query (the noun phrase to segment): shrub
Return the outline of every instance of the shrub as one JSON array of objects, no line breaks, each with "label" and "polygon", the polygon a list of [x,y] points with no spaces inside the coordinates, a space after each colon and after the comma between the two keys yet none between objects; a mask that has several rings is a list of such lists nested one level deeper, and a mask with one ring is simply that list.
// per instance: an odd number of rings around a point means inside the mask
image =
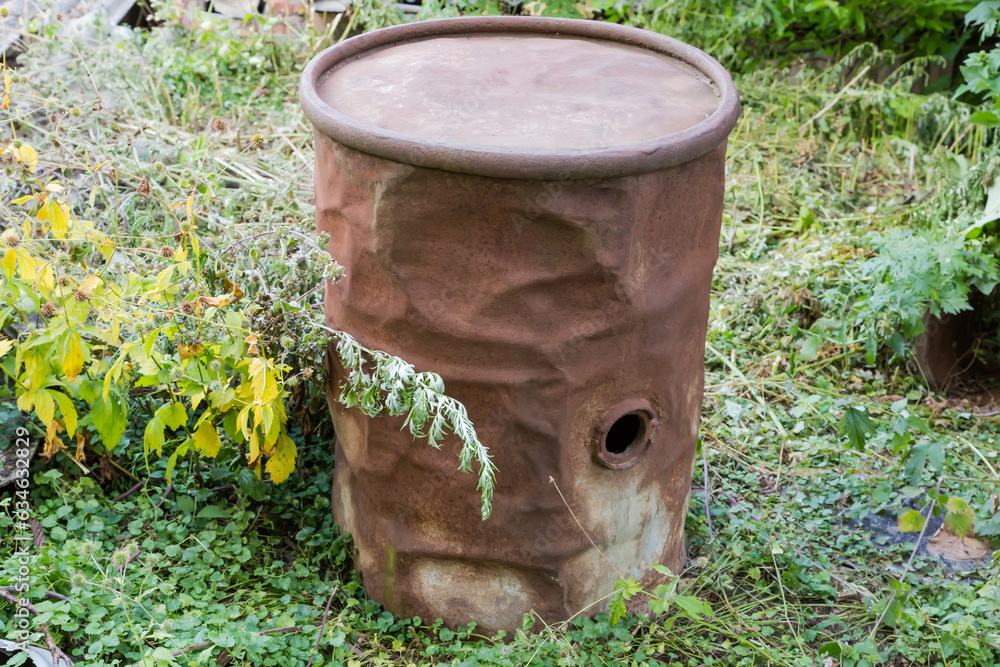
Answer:
[{"label": "shrub", "polygon": [[0,364],[7,382],[0,390],[36,417],[46,459],[68,456],[84,467],[88,456],[132,456],[125,429],[137,419],[144,431],[141,460],[164,456],[168,481],[185,457],[230,459],[279,484],[294,470],[297,448],[287,429],[289,414],[324,410],[322,356],[332,338],[350,376],[340,399],[371,414],[407,415],[411,432],[438,446],[448,430],[458,435],[463,471],[479,465],[484,517],[488,514],[494,467],[461,405],[443,394],[444,386],[434,373],[419,373],[401,359],[362,347],[349,335],[325,329],[322,313],[322,287],[343,273],[311,227],[311,182],[276,179],[272,166],[279,161],[285,173],[307,174],[312,160],[289,137],[310,137],[292,91],[305,53],[316,52],[323,42],[311,31],[280,40],[272,31],[276,18],[243,34],[205,17],[199,32],[182,31],[168,14],[166,27],[67,50],[69,35],[57,25],[46,27],[19,70],[3,69],[5,124],[11,132],[0,155],[6,174],[0,258]]}]

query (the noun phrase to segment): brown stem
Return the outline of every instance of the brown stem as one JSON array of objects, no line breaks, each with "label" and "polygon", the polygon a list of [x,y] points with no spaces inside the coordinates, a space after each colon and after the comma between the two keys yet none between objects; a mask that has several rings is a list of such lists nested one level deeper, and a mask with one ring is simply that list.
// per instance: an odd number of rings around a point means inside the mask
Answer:
[{"label": "brown stem", "polygon": [[173,483],[171,482],[164,491],[159,501],[154,505],[154,509],[158,509],[162,503],[166,500],[173,488]]},{"label": "brown stem", "polygon": [[130,489],[118,496],[113,499],[112,502],[117,502],[121,501],[125,499],[137,491],[144,486],[146,482],[140,481],[130,488]]},{"label": "brown stem", "polygon": [[312,655],[306,666],[307,667],[311,667],[315,659],[319,644],[327,623],[329,610],[333,599],[339,588],[339,584],[336,584],[333,589],[326,604],[320,630],[317,636]]},{"label": "brown stem", "polygon": [[[60,649],[56,645],[47,625],[43,623],[41,629],[52,657],[53,667],[60,667],[65,664],[71,667],[74,665],[73,661]],[[18,599],[9,593],[6,588],[0,588],[0,596],[15,606],[19,606]],[[28,611],[34,615],[39,615],[38,610],[30,603],[25,602],[23,605]]]}]

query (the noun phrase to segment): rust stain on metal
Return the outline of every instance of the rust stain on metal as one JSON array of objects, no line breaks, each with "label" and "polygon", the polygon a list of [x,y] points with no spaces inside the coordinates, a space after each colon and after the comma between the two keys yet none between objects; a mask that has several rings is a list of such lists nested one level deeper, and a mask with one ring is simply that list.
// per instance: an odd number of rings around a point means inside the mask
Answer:
[{"label": "rust stain on metal", "polygon": [[[319,55],[305,70],[299,97],[315,128],[317,223],[331,237],[330,252],[346,267],[346,276],[326,293],[327,324],[444,377],[448,393],[463,402],[499,469],[492,518],[481,522],[474,477],[457,472],[454,438],[438,451],[408,437],[399,418],[370,419],[334,402],[344,373],[330,354],[330,405],[337,433],[333,510],[342,528],[351,532],[368,595],[401,616],[441,617],[452,627],[475,619],[485,631],[519,628],[523,614],[533,610],[548,622],[565,619],[613,591],[616,576],[578,527],[548,479],[555,478],[579,520],[621,574],[649,581],[651,562],[679,571],[686,561],[684,529],[703,388],[703,361],[711,278],[717,254],[723,202],[725,141],[740,111],[734,87],[726,71],[702,52],[660,35],[599,22],[507,17],[433,21],[396,27],[354,38]],[[647,95],[634,102],[635,114],[622,118],[603,116],[598,101],[577,97],[582,121],[551,141],[559,126],[536,110],[570,102],[582,72],[605,61],[577,59],[574,66],[532,78],[533,62],[463,60],[477,77],[499,70],[528,118],[509,118],[529,128],[500,139],[473,131],[480,107],[463,117],[462,96],[477,93],[437,83],[414,118],[372,112],[378,123],[366,123],[357,97],[345,114],[319,96],[328,71],[361,67],[372,53],[392,63],[393,50],[416,45],[422,54],[446,37],[451,48],[490,50],[490,41],[532,37],[543,52],[554,37],[582,53],[615,53],[615,57],[659,60],[689,79],[676,85],[709,93],[665,121],[668,133],[635,126],[670,107]],[[419,120],[436,103],[457,128]],[[365,89],[367,95],[391,94],[388,84]],[[392,74],[372,66],[361,78]],[[624,88],[612,106],[628,99]]]}]

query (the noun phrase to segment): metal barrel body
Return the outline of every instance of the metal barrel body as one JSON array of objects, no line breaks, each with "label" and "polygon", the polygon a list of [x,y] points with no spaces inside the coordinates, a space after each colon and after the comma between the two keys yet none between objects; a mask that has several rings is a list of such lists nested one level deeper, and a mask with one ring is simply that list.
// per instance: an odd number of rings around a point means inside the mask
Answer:
[{"label": "metal barrel body", "polygon": [[444,619],[450,626],[475,621],[485,630],[513,630],[532,609],[548,622],[605,608],[619,574],[651,583],[659,576],[649,566],[660,563],[679,573],[686,560],[684,528],[703,390],[703,360],[712,273],[717,257],[724,192],[725,140],[739,111],[731,81],[718,64],[664,37],[584,21],[477,19],[420,23],[351,47],[348,59],[380,45],[449,32],[530,31],[584,32],[588,39],[649,39],[686,54],[719,91],[718,112],[694,131],[652,149],[606,146],[535,155],[481,146],[466,147],[395,137],[364,136],[312,97],[327,61],[304,74],[302,101],[315,126],[317,225],[331,236],[330,253],[347,269],[343,280],[326,288],[327,325],[350,333],[365,345],[399,355],[420,370],[440,373],[449,394],[462,402],[498,467],[493,516],[482,522],[475,477],[458,472],[454,436],[439,451],[411,438],[400,417],[369,418],[336,402],[344,372],[330,353],[330,406],[338,439],[333,499],[335,519],[352,534],[367,594],[399,615]]}]

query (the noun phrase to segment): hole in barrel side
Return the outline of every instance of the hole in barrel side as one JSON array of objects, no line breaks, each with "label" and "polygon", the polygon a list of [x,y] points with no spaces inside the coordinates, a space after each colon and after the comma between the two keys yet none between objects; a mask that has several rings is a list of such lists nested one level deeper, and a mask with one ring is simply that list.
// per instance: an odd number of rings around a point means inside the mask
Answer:
[{"label": "hole in barrel side", "polygon": [[620,455],[624,454],[644,440],[646,435],[648,418],[643,414],[636,411],[622,416],[615,421],[608,430],[604,439],[605,450],[609,453],[615,455]]}]

